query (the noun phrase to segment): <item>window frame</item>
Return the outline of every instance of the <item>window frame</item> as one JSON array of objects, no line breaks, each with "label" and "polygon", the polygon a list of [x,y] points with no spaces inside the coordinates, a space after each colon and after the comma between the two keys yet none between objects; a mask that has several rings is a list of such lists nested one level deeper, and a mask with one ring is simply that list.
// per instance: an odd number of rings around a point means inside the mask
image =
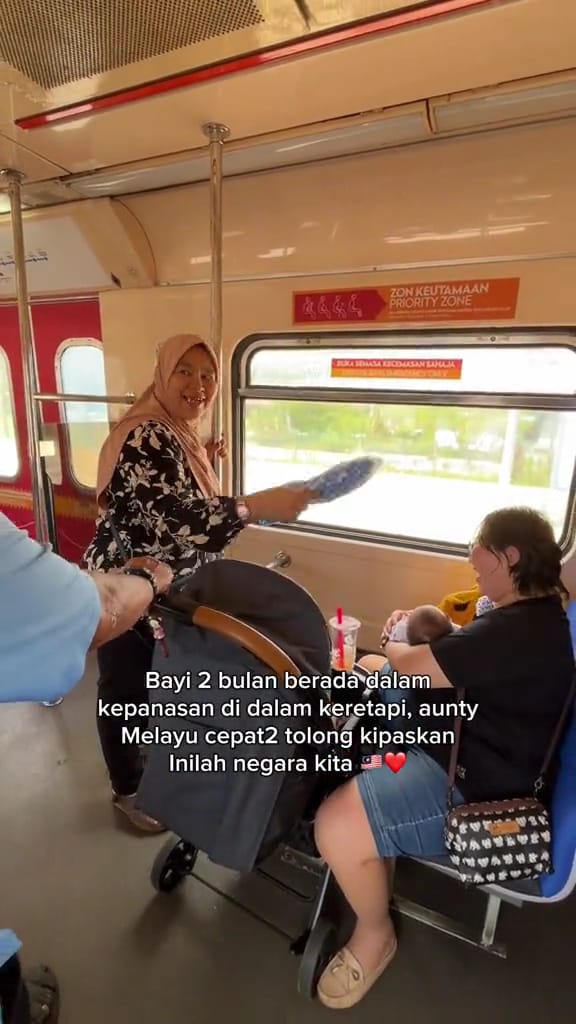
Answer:
[{"label": "window frame", "polygon": [[[246,440],[244,411],[246,400],[258,398],[308,402],[328,401],[360,404],[429,405],[483,408],[574,412],[575,396],[500,391],[492,393],[483,392],[406,390],[399,387],[382,389],[342,388],[309,388],[274,385],[249,385],[250,362],[258,352],[291,349],[386,349],[421,350],[426,347],[446,349],[503,349],[566,348],[576,356],[576,327],[523,327],[489,328],[484,332],[477,328],[449,329],[419,329],[341,330],[260,332],[249,335],[238,343],[233,353],[231,369],[233,438],[233,489],[236,494],[245,494],[243,465]],[[291,531],[394,548],[455,557],[469,556],[468,546],[464,544],[313,523],[282,523],[282,528]],[[559,542],[563,558],[570,552],[576,540],[576,459],[567,498],[567,509]],[[534,342],[514,342],[514,337],[534,337]]]},{"label": "window frame", "polygon": [[0,484],[14,484],[19,478],[22,472],[23,465],[20,441],[21,441],[15,401],[14,385],[12,369],[9,356],[5,348],[0,344],[0,360],[4,361],[7,370],[8,392],[10,403],[10,409],[14,430],[14,436],[17,461],[17,468],[15,474],[11,476],[6,476],[0,472]]},{"label": "window frame", "polygon": [[[62,374],[62,357],[67,349],[78,347],[95,347],[104,355],[103,345],[100,339],[89,337],[74,337],[65,339],[58,345],[54,358],[55,375],[58,393],[64,394]],[[69,425],[66,414],[66,400],[61,400],[58,404],[62,407],[61,424],[63,428],[64,448],[64,456],[63,465],[65,464],[71,483],[82,493],[86,495],[94,495],[94,489],[80,482],[74,472],[72,456],[72,449]]]}]

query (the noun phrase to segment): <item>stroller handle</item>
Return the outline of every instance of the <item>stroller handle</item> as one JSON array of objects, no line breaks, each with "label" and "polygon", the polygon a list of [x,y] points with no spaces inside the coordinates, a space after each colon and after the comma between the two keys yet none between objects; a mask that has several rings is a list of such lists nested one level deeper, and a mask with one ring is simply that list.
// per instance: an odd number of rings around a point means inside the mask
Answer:
[{"label": "stroller handle", "polygon": [[197,627],[214,632],[227,639],[233,640],[249,651],[281,677],[288,673],[300,678],[301,671],[292,659],[274,642],[253,627],[227,613],[222,612],[210,607],[189,602],[187,606],[182,602],[175,600],[171,602],[156,601],[153,608],[162,614],[167,611],[178,611],[180,618],[185,617]]}]

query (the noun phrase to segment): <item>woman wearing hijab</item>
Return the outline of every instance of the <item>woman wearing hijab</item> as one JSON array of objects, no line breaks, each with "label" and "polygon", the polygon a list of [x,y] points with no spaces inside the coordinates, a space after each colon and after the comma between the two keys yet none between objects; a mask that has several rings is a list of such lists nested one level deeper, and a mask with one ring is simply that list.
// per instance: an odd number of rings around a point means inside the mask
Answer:
[{"label": "woman wearing hijab", "polygon": [[[83,558],[87,569],[106,570],[123,565],[126,558],[148,556],[170,565],[176,576],[194,571],[203,564],[220,556],[223,550],[249,522],[294,520],[307,506],[313,494],[306,488],[278,487],[241,498],[220,496],[218,479],[210,463],[210,454],[226,455],[223,440],[204,446],[198,437],[197,422],[210,411],[219,387],[217,360],[208,345],[195,335],[177,335],[166,340],[160,348],[152,384],[113,428],[100,453],[97,481],[98,516],[95,535]],[[98,649],[99,699],[109,704],[147,703],[146,674],[151,668],[153,643],[149,625],[141,620],[133,630]],[[122,742],[123,719],[98,715],[98,732],[113,791],[113,802],[136,827],[153,832],[164,831],[163,826],[133,806],[143,767],[139,747]],[[146,720],[133,720],[133,724],[146,728]],[[120,551],[116,536],[125,551]]]}]

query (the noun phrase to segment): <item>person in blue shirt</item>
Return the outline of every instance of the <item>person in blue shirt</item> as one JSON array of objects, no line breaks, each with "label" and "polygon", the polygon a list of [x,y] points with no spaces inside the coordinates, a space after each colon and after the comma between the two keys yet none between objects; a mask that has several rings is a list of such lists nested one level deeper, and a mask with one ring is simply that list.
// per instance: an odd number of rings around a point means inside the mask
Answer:
[{"label": "person in blue shirt", "polygon": [[[170,568],[153,558],[133,558],[123,567],[106,573],[82,571],[32,539],[0,512],[0,703],[25,702],[52,702],[66,695],[83,677],[88,652],[123,634],[145,616],[154,598],[170,589],[173,577]],[[50,968],[42,965],[22,972],[19,959],[20,941],[13,931],[0,928],[0,1024],[56,1024],[59,1000],[58,982]]]}]

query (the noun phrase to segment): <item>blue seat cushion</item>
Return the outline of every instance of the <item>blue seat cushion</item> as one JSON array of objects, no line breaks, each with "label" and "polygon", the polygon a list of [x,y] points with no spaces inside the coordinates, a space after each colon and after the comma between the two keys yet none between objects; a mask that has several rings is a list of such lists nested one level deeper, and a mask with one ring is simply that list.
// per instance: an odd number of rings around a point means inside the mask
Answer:
[{"label": "blue seat cushion", "polygon": [[[559,759],[559,768],[551,807],[552,825],[552,856],[554,871],[540,880],[542,895],[546,898],[554,897],[565,887],[572,873],[576,873],[576,709],[573,710],[561,747]],[[576,601],[570,601],[567,610],[574,649],[576,654]]]}]

